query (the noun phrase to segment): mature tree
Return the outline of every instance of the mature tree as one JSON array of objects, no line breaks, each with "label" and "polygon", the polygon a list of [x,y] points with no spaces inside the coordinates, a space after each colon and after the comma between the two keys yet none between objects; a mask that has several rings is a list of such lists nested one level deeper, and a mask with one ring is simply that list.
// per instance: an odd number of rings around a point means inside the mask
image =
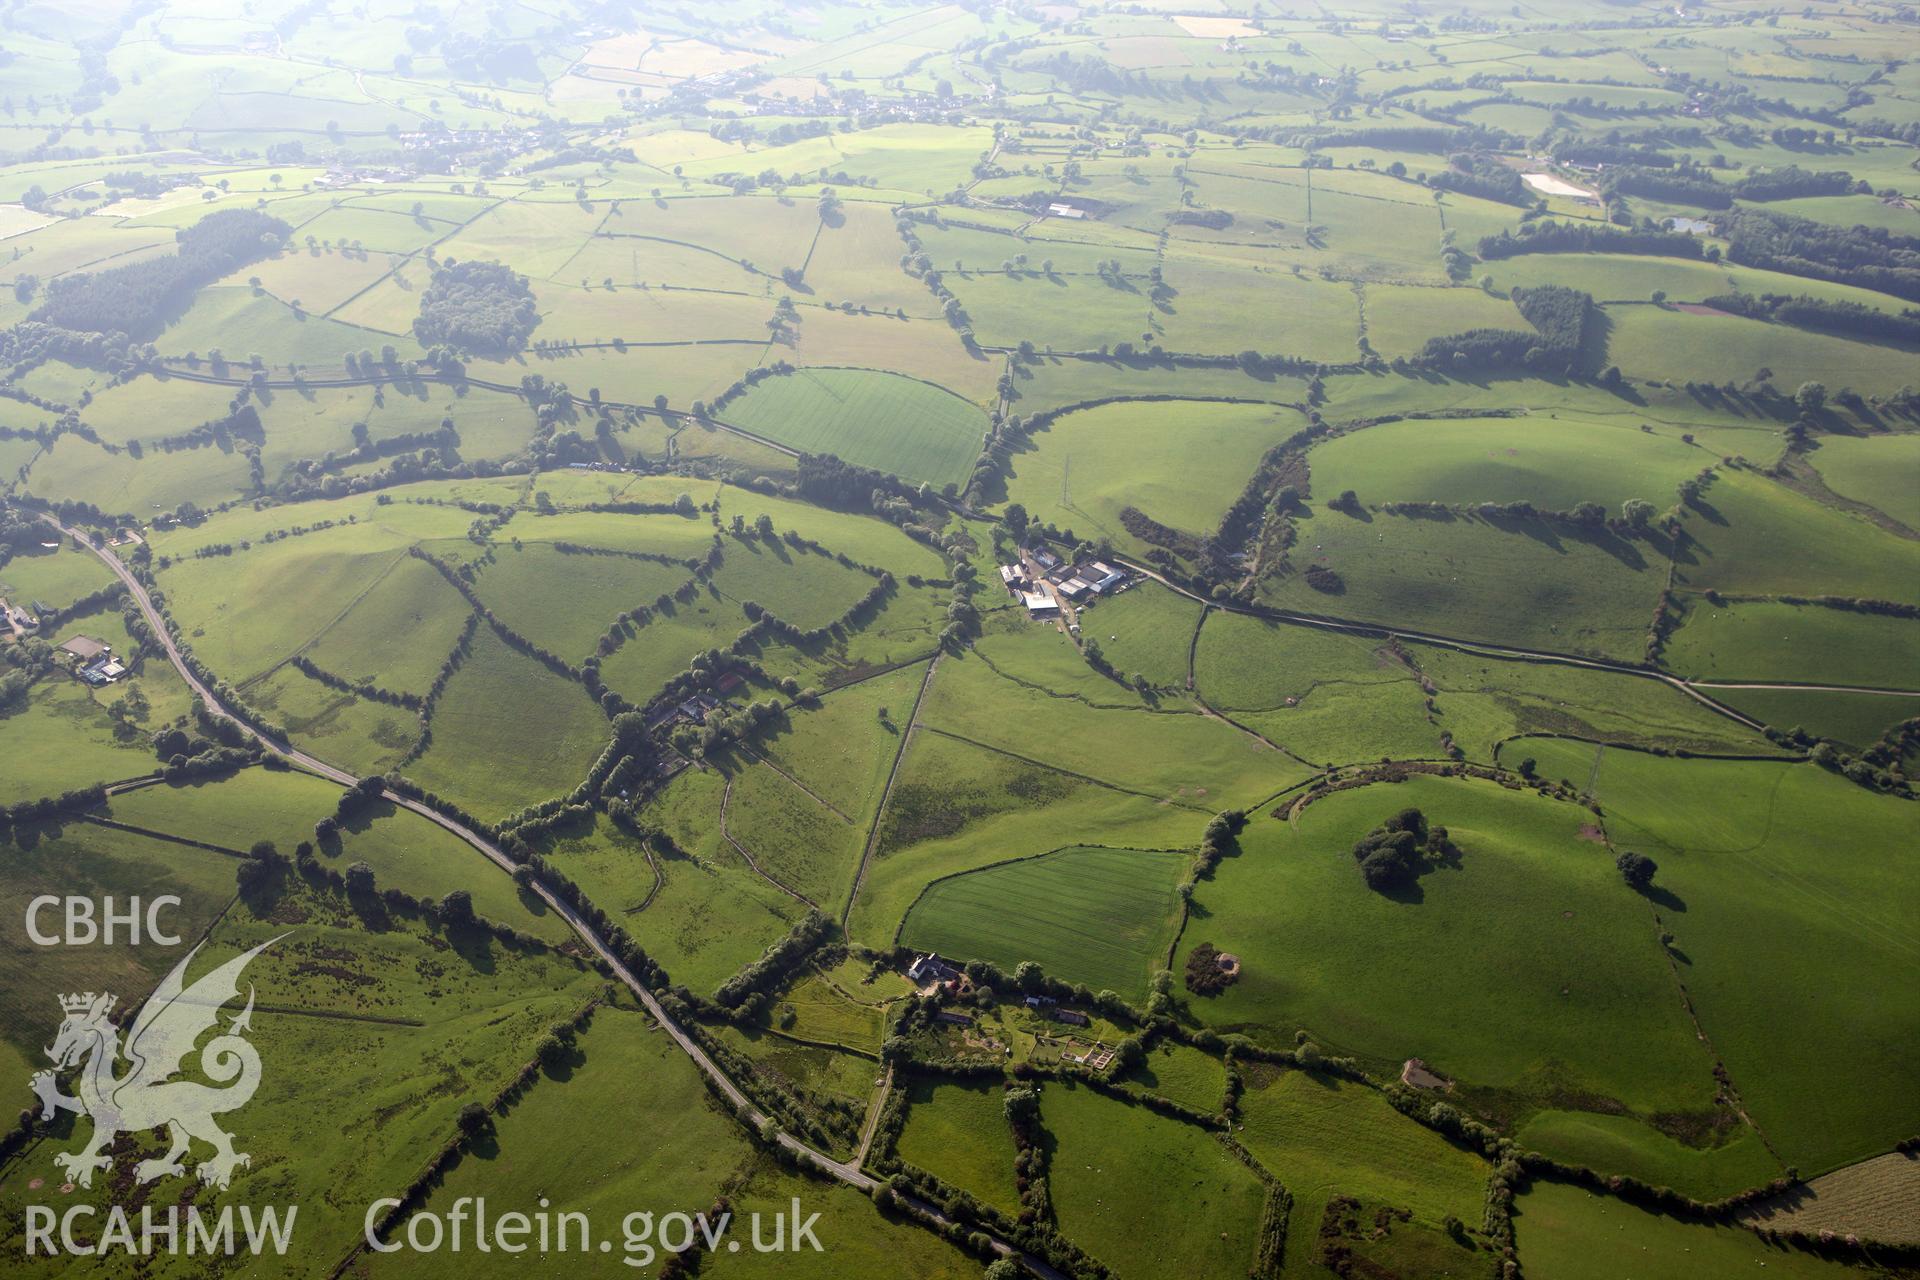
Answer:
[{"label": "mature tree", "polygon": [[1657,870],[1657,865],[1654,860],[1643,854],[1633,851],[1624,851],[1616,858],[1616,865],[1627,884],[1638,890],[1644,890],[1650,886]]}]

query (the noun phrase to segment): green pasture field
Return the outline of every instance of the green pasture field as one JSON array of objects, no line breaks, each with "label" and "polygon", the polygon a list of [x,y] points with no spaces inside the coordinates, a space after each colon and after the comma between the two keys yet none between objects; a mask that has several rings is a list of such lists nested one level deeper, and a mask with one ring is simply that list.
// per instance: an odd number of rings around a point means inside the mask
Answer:
[{"label": "green pasture field", "polygon": [[1234,1135],[1293,1196],[1282,1274],[1311,1275],[1317,1228],[1328,1198],[1338,1193],[1410,1210],[1423,1227],[1438,1227],[1449,1214],[1477,1227],[1489,1169],[1483,1160],[1397,1112],[1376,1090],[1337,1077],[1252,1063],[1242,1069],[1249,1079]]},{"label": "green pasture field", "polygon": [[1380,637],[1314,626],[1286,624],[1218,608],[1208,612],[1193,653],[1197,691],[1216,707],[1236,711],[1279,710],[1291,699],[1303,699],[1321,685],[1389,685],[1412,680],[1412,673],[1385,648]]},{"label": "green pasture field", "polygon": [[[84,421],[106,442],[117,444],[150,439],[228,415],[237,392],[230,386],[205,384],[169,376],[148,376],[98,390],[81,412]],[[270,438],[276,423],[271,403],[256,403]],[[244,351],[229,354],[228,370],[236,375],[246,368]],[[343,430],[340,435],[342,447],[351,447]],[[274,394],[275,403],[283,398]]]},{"label": "green pasture field", "polygon": [[170,510],[187,501],[207,508],[240,495],[250,487],[247,459],[237,450],[223,450],[211,445],[168,452],[153,450],[136,460],[128,453],[111,454],[75,435],[64,435],[35,459],[26,479],[25,491],[50,501],[82,501],[114,515],[149,520],[156,511]]},{"label": "green pasture field", "polygon": [[838,902],[850,886],[865,842],[866,828],[833,811],[763,762],[740,769],[732,778],[727,810],[727,831],[775,881],[817,903]]},{"label": "green pasture field", "polygon": [[1852,195],[1802,198],[1769,202],[1759,206],[1766,211],[1811,219],[1843,227],[1867,226],[1909,236],[1920,235],[1920,216],[1910,207],[1904,208],[1874,196]]},{"label": "green pasture field", "polygon": [[640,844],[604,818],[595,817],[589,825],[562,827],[545,846],[561,870],[617,916],[653,957],[678,981],[700,991],[711,991],[784,935],[806,909],[753,873],[720,836],[719,818],[724,780],[716,770],[685,770],[644,804],[642,820],[662,829],[673,845],[656,856],[660,869],[657,877]]},{"label": "green pasture field", "polygon": [[567,283],[543,282],[533,288],[543,317],[537,336],[550,341],[606,343],[618,339],[627,343],[741,341],[764,340],[773,308],[768,299],[702,291],[606,289],[591,277],[576,277]]},{"label": "green pasture field", "polygon": [[604,682],[636,705],[645,705],[672,677],[687,669],[691,657],[710,648],[725,648],[750,624],[738,603],[716,594],[710,584],[691,604],[674,603],[673,612],[658,614],[601,664]]},{"label": "green pasture field", "polygon": [[[1306,776],[1309,770],[1265,743],[1218,720],[1190,711],[1094,706],[1000,675],[976,654],[944,658],[921,706],[922,726],[1115,789],[1201,812],[1252,803]],[[1045,733],[1035,736],[1033,726],[1045,726]]]},{"label": "green pasture field", "polygon": [[567,553],[546,545],[536,543],[503,547],[477,577],[474,588],[488,607],[510,628],[543,647],[576,663],[590,654],[620,613],[643,605],[651,609],[658,595],[671,594],[691,577],[687,567],[617,556]]},{"label": "green pasture field", "polygon": [[1643,747],[1708,753],[1772,754],[1779,750],[1753,730],[1658,680],[1581,668],[1492,659],[1435,646],[1409,646],[1423,674],[1435,686],[1434,728],[1451,734],[1471,759],[1513,764],[1528,753],[1524,735],[1555,734]]},{"label": "green pasture field", "polygon": [[1125,679],[1141,673],[1159,690],[1185,690],[1190,643],[1200,620],[1201,606],[1152,581],[1143,581],[1079,614],[1085,638],[1097,643],[1104,657]]},{"label": "green pasture field", "polygon": [[[618,1224],[630,1212],[698,1212],[707,1208],[727,1181],[755,1165],[756,1157],[740,1128],[710,1098],[697,1071],[656,1025],[625,1000],[596,1009],[567,1064],[557,1071],[543,1071],[528,1091],[496,1117],[493,1135],[462,1156],[422,1209],[443,1215],[459,1197],[485,1195],[493,1212],[532,1212],[540,1199],[584,1213],[619,1246]],[[371,1273],[466,1275],[475,1264],[460,1254],[444,1251],[431,1254],[402,1253],[375,1259]],[[627,1137],[601,1161],[583,1161],[582,1150],[594,1146],[612,1123]],[[635,1274],[615,1253],[613,1262],[581,1257],[568,1265],[607,1274]],[[659,1262],[637,1273],[657,1273]]]},{"label": "green pasture field", "polygon": [[1741,690],[1709,690],[1716,698],[1763,722],[1788,731],[1799,726],[1814,734],[1865,750],[1898,725],[1920,713],[1920,699],[1865,693],[1788,689],[1745,689]]},{"label": "green pasture field", "polygon": [[1920,603],[1920,543],[1900,538],[1860,518],[1841,513],[1747,471],[1723,471],[1686,517],[1686,528],[1694,540],[1676,562],[1676,582],[1700,590],[1712,588],[1726,593],[1858,596]]},{"label": "green pasture field", "polygon": [[584,280],[603,287],[610,281],[619,286],[717,290],[731,294],[766,297],[771,281],[758,269],[750,269],[710,248],[624,231],[619,220],[610,218],[606,230],[596,233],[565,266],[569,281]]},{"label": "green pasture field", "polygon": [[[0,782],[0,805],[53,795],[101,781],[114,782],[151,773],[161,765],[142,731],[123,739],[116,736],[104,709],[118,699],[112,689],[95,693],[78,680],[58,671],[38,679],[22,700],[13,704],[0,716],[0,751],[9,762]],[[157,724],[163,718],[149,714],[149,724]],[[143,690],[154,682],[142,678]]]},{"label": "green pasture field", "polygon": [[1052,261],[1055,275],[1066,279],[1097,275],[1099,263],[1119,257],[1124,276],[1144,278],[1151,266],[1150,248],[1131,248],[1038,237],[1039,226],[1027,226],[1030,220],[1022,213],[998,226],[987,210],[944,213],[939,223],[915,223],[914,232],[937,270],[941,271],[951,289],[972,273],[993,273],[1022,253],[1028,258],[1024,270],[1030,280],[1045,278],[1044,262]]},{"label": "green pasture field", "polygon": [[[0,846],[10,870],[0,904],[16,924],[0,941],[5,977],[0,983],[0,1065],[23,1086],[30,1073],[50,1065],[43,1051],[61,1017],[55,994],[75,990],[112,991],[127,1005],[140,1000],[179,959],[179,949],[155,943],[143,933],[138,946],[119,935],[111,946],[102,941],[51,948],[33,945],[24,929],[29,900],[44,895],[113,898],[119,904],[136,895],[147,901],[171,893],[181,904],[160,914],[161,927],[191,944],[205,934],[228,908],[236,892],[236,860],[219,854],[68,819],[23,827]],[[40,931],[57,934],[64,928],[59,904],[39,913]]]},{"label": "green pasture field", "polygon": [[[10,606],[34,613],[67,608],[77,600],[113,583],[114,577],[92,552],[81,550],[50,526],[46,526],[46,540],[62,542],[60,549],[51,551],[36,547],[0,563],[0,596],[8,600]],[[68,623],[67,628],[82,624]]]},{"label": "green pasture field", "polygon": [[814,299],[883,310],[905,309],[909,314],[935,315],[938,306],[923,282],[908,275],[898,263],[904,248],[892,223],[892,212],[883,207],[852,203],[843,206],[837,223],[823,224],[806,260],[805,284],[814,291]]},{"label": "green pasture field", "polygon": [[917,1075],[902,1082],[910,1100],[907,1123],[894,1148],[899,1158],[979,1197],[982,1201],[1008,1214],[1017,1215],[1020,1207],[1013,1166],[1015,1151],[1004,1109],[1003,1090],[997,1082],[945,1081]]},{"label": "green pasture field", "polygon": [[[694,559],[705,557],[713,544],[714,530],[706,514],[689,517],[669,513],[633,514],[564,510],[548,515],[535,511],[522,513],[495,535],[496,541],[519,541],[530,544],[566,542],[613,551],[629,551]],[[613,484],[597,491],[588,487],[569,493],[574,478],[565,473],[536,477],[530,495],[536,502],[543,492],[559,507],[571,501],[579,503],[633,501],[673,503],[683,491],[700,502],[711,498],[696,481],[675,487],[672,492],[633,492],[627,484]],[[579,482],[585,487],[603,478],[596,476]]]},{"label": "green pasture field", "polygon": [[1435,501],[1472,505],[1526,500],[1544,509],[1569,510],[1581,502],[1598,502],[1616,516],[1621,502],[1634,498],[1668,506],[1678,484],[1715,460],[1702,449],[1683,443],[1675,436],[1626,429],[1619,422],[1570,416],[1534,414],[1521,417],[1399,421],[1357,430],[1315,447],[1309,455],[1315,504],[1323,505],[1352,488],[1368,507],[1391,501]]},{"label": "green pasture field", "polygon": [[[468,221],[456,234],[440,243],[439,252],[456,259],[485,259],[509,263],[517,270],[538,280],[563,277],[565,264],[600,226],[606,217],[603,211],[579,208],[572,202],[539,202],[507,200],[495,204],[483,214]],[[408,220],[395,217],[394,222],[406,226]]]},{"label": "green pasture field", "polygon": [[298,842],[312,839],[314,821],[333,812],[342,790],[339,785],[304,772],[253,767],[220,779],[161,783],[116,794],[108,799],[104,814],[116,822],[244,852],[260,839],[270,841],[290,857]]},{"label": "green pasture field", "polygon": [[[982,341],[1001,346],[1015,346],[1026,340],[1043,349],[1092,352],[1122,341],[1140,345],[1150,331],[1152,312],[1144,279],[1108,280],[1091,273],[1043,275],[1037,267],[1011,275],[983,261],[967,272],[947,272],[943,280],[961,301]],[[1007,251],[1046,255],[1044,243],[1013,242]]]},{"label": "green pasture field", "polygon": [[1569,1164],[1590,1168],[1608,1175],[1622,1174],[1635,1177],[1651,1185],[1669,1187],[1695,1199],[1710,1202],[1765,1184],[1781,1175],[1782,1167],[1751,1128],[1738,1125],[1720,1147],[1698,1148],[1650,1130],[1629,1117],[1570,1111],[1547,1111],[1536,1114],[1517,1130],[1515,1138],[1525,1148],[1538,1151]]},{"label": "green pasture field", "polygon": [[609,236],[639,236],[696,246],[738,262],[746,261],[776,277],[786,267],[801,267],[822,228],[815,209],[804,203],[761,197],[728,197],[716,195],[663,201],[625,200],[613,204],[599,232]]},{"label": "green pasture field", "polygon": [[[1898,312],[1899,300],[1874,290],[1733,264],[1662,256],[1551,253],[1521,255],[1484,264],[1497,289],[1555,284],[1581,289],[1603,303],[1647,303],[1657,289],[1674,302],[1697,302],[1725,293],[1805,295],[1826,300],[1856,302],[1873,309]],[[1804,331],[1788,328],[1787,335]]]},{"label": "green pasture field", "polygon": [[[1667,581],[1664,543],[1658,536],[1631,542],[1609,533],[1591,533],[1537,519],[1501,519],[1497,525],[1483,516],[1370,514],[1364,519],[1320,508],[1297,522],[1298,536],[1290,557],[1295,573],[1263,576],[1258,589],[1261,603],[1308,613],[1410,628],[1467,639],[1634,660],[1641,658],[1654,606]],[[1302,570],[1315,562],[1338,573],[1342,590],[1332,594],[1309,587]]]},{"label": "green pasture field", "polygon": [[396,571],[411,558],[382,530],[353,525],[290,538],[246,552],[180,560],[157,574],[169,608],[197,656],[222,677],[240,684],[260,676],[319,637],[371,593],[386,574]]},{"label": "green pasture field", "polygon": [[1514,1209],[1514,1230],[1520,1258],[1531,1274],[1562,1280],[1610,1280],[1627,1274],[1651,1280],[1685,1280],[1705,1274],[1727,1275],[1748,1274],[1763,1266],[1771,1276],[1835,1278],[1859,1275],[1854,1269],[1782,1246],[1769,1246],[1753,1233],[1736,1226],[1697,1224],[1649,1212],[1576,1186],[1540,1181],[1517,1199]]},{"label": "green pasture field", "polygon": [[[184,561],[201,549],[229,545],[238,550],[243,542],[262,543],[302,525],[311,531],[305,536],[274,544],[276,554],[291,554],[314,545],[310,538],[344,537],[355,544],[402,546],[415,541],[432,542],[463,541],[474,516],[450,504],[461,501],[507,504],[516,500],[525,481],[477,480],[429,482],[393,487],[376,494],[367,493],[294,504],[233,507],[198,521],[147,531],[156,560]],[[362,526],[357,529],[317,528],[322,524]]]},{"label": "green pasture field", "polygon": [[[753,749],[849,818],[871,815],[901,743],[900,732],[924,676],[925,664],[917,662],[832,691],[813,708],[794,707],[755,738]],[[880,721],[880,710],[887,711],[888,724]]]},{"label": "green pasture field", "polygon": [[1662,652],[1663,666],[1689,677],[1736,680],[1780,680],[1895,687],[1920,683],[1920,626],[1914,620],[1811,605],[1791,605],[1776,601],[1746,600],[1716,606],[1703,597],[1687,595],[1682,622]]},{"label": "green pasture field", "polygon": [[421,736],[420,716],[406,708],[362,698],[310,678],[291,665],[283,665],[246,686],[248,704],[287,730],[295,744],[329,763],[363,776],[387,771],[405,761]]},{"label": "green pasture field", "polygon": [[1136,1085],[1204,1113],[1216,1111],[1221,1106],[1227,1082],[1225,1065],[1210,1054],[1163,1038],[1155,1043],[1141,1063],[1127,1070],[1119,1079],[1123,1083]]},{"label": "green pasture field", "polygon": [[1910,527],[1920,527],[1920,433],[1869,437],[1825,436],[1810,459],[1824,481],[1841,496],[1869,504]]},{"label": "green pasture field", "polygon": [[457,888],[470,892],[476,914],[528,933],[556,946],[573,939],[572,931],[536,894],[515,885],[512,879],[460,838],[422,816],[382,800],[365,814],[342,824],[340,841],[318,843],[315,855],[322,864],[342,871],[357,862],[366,862],[374,871],[378,888],[397,888],[416,897],[439,899]]},{"label": "green pasture field", "polygon": [[191,307],[155,341],[168,356],[229,345],[241,347],[231,336],[242,333],[246,350],[260,353],[272,365],[293,362],[323,370],[340,370],[342,354],[370,346],[377,351],[383,344],[393,344],[403,358],[416,358],[422,353],[407,324],[397,324],[391,329],[366,327],[320,316],[310,311],[296,313],[290,304],[306,300],[257,297],[247,287],[217,286],[202,289]]},{"label": "green pasture field", "polygon": [[300,299],[304,307],[325,316],[386,277],[396,266],[394,253],[378,243],[362,251],[348,250],[345,245],[296,249],[240,269],[222,283],[231,286],[250,285],[257,278],[261,289],[283,301]]},{"label": "green pasture field", "polygon": [[767,360],[783,358],[798,366],[817,368],[855,368],[881,370],[935,384],[983,406],[992,405],[1003,362],[985,351],[970,351],[945,319],[850,314],[844,311],[810,307],[802,310],[799,328],[790,345],[774,344],[767,349]]},{"label": "green pasture field", "polygon": [[[1748,1109],[1784,1160],[1808,1177],[1887,1149],[1912,1122],[1913,1070],[1902,1048],[1916,1034],[1911,1003],[1900,994],[1917,945],[1904,923],[1920,905],[1920,877],[1884,851],[1911,845],[1920,827],[1907,802],[1866,791],[1814,765],[1666,760],[1637,753],[1606,751],[1600,758],[1596,791],[1613,845],[1645,851],[1660,864],[1655,901],[1683,959],[1679,969],[1696,1011]],[[1561,771],[1581,772],[1580,756],[1568,743]]]},{"label": "green pasture field", "polygon": [[[826,626],[837,620],[876,585],[876,579],[831,558],[836,549],[829,546],[825,554],[796,548],[776,540],[770,545],[762,540],[730,537],[723,542],[723,564],[712,580],[719,593],[743,605],[753,601],[778,617],[806,630]],[[902,583],[898,589],[904,593],[916,590]]]},{"label": "green pasture field", "polygon": [[897,929],[923,887],[937,878],[1060,848],[1063,831],[1083,842],[1170,848],[1194,842],[1205,820],[1201,813],[1114,791],[945,736],[920,732],[907,745],[887,808],[882,814],[875,853],[849,919],[849,937],[868,945],[891,945]]},{"label": "green pasture field", "polygon": [[[1525,323],[1510,300],[1489,294],[1479,289],[1368,283],[1362,295],[1367,338],[1371,348],[1385,359],[1417,355],[1431,337],[1479,327],[1516,329]],[[1431,260],[1437,265],[1439,248],[1436,236]]]},{"label": "green pasture field", "polygon": [[[1195,895],[1196,916],[1181,944],[1204,939],[1242,958],[1242,977],[1219,996],[1192,1000],[1195,1014],[1211,1025],[1272,1041],[1299,1025],[1332,1050],[1385,1066],[1417,1055],[1509,1117],[1567,1095],[1613,1099],[1638,1114],[1706,1111],[1714,1091],[1710,1065],[1685,1015],[1644,903],[1622,884],[1606,846],[1581,834],[1591,816],[1578,807],[1475,781],[1416,776],[1398,785],[1360,787],[1315,802],[1293,824],[1257,815],[1240,838],[1243,853],[1226,859]],[[1387,817],[1411,805],[1448,830],[1461,851],[1458,867],[1441,866],[1392,896],[1368,889],[1348,852],[1353,842]],[[1506,1014],[1494,1024],[1456,1016],[1455,992],[1497,992]],[[1500,947],[1459,946],[1466,920],[1505,920]]]},{"label": "green pasture field", "polygon": [[[1168,257],[1164,277],[1177,292],[1168,305],[1169,311],[1157,317],[1161,344],[1172,350],[1232,355],[1249,348],[1313,360],[1346,361],[1357,357],[1359,306],[1351,286],[1290,273],[1282,262],[1257,272],[1186,249]],[[1279,315],[1289,318],[1285,329],[1276,333],[1263,318]]]},{"label": "green pasture field", "polygon": [[1737,316],[1693,314],[1651,305],[1615,306],[1604,310],[1610,324],[1609,359],[1632,377],[1740,383],[1752,378],[1760,367],[1771,368],[1780,386],[1792,388],[1807,380],[1821,380],[1834,387],[1851,387],[1865,394],[1890,394],[1909,379],[1915,352],[1904,346],[1852,340]]},{"label": "green pasture field", "polygon": [[1099,673],[1087,664],[1074,638],[1054,626],[1034,623],[1019,606],[1008,603],[985,615],[980,636],[976,638],[971,656],[977,657],[1007,679],[1064,698],[1071,698],[1095,708],[1141,709],[1153,705],[1132,688]]},{"label": "green pasture field", "polygon": [[831,510],[796,500],[730,485],[721,488],[715,501],[724,523],[737,513],[752,525],[762,513],[768,515],[782,535],[789,530],[822,544],[830,553],[843,553],[858,562],[888,568],[898,579],[914,573],[925,578],[944,578],[945,561],[940,553],[908,537],[899,528],[876,516]]},{"label": "green pasture field", "polygon": [[[432,565],[410,555],[397,562],[378,579],[377,583],[303,650],[304,655],[324,671],[394,691],[426,694],[465,628],[472,608]],[[511,616],[504,607],[495,606],[504,618]]]},{"label": "green pasture field", "polygon": [[1250,375],[1236,366],[1194,367],[1093,357],[1051,356],[1041,353],[1032,362],[1018,361],[1013,364],[1015,394],[1010,403],[1010,412],[1024,416],[1107,399],[1173,395],[1192,400],[1254,400],[1290,404],[1304,400],[1304,384],[1297,377],[1265,374]]},{"label": "green pasture field", "polygon": [[703,177],[730,171],[758,172],[769,168],[782,173],[808,173],[821,168],[874,179],[879,186],[929,194],[951,190],[965,181],[970,169],[992,145],[991,133],[983,126],[953,128],[927,124],[890,124],[849,134],[835,134],[785,145],[753,150],[735,160],[692,160],[684,166],[688,176]]},{"label": "green pasture field", "polygon": [[605,746],[609,735],[605,716],[585,690],[506,646],[488,627],[476,632],[470,655],[448,683],[430,721],[431,746],[404,771],[418,783],[483,818],[500,818],[530,803],[563,795],[580,782]]},{"label": "green pasture field", "polygon": [[962,959],[987,959],[1009,973],[1024,961],[1034,960],[1051,976],[1093,988],[1116,990],[1129,1000],[1143,999],[1151,972],[1163,966],[1184,914],[1174,887],[1189,863],[1185,855],[1170,852],[1096,848],[1071,848],[935,881],[916,901],[900,927],[900,945]]},{"label": "green pasture field", "polygon": [[1030,448],[1014,455],[1007,480],[1007,498],[1022,503],[1033,518],[1086,537],[1103,536],[1137,556],[1147,548],[1120,523],[1121,509],[1134,506],[1159,522],[1199,536],[1213,530],[1266,451],[1300,429],[1298,413],[1281,407],[1196,401],[1109,404],[1064,414],[1033,438]]},{"label": "green pasture field", "polygon": [[1159,1116],[1143,1107],[1116,1102],[1086,1088],[1065,1081],[1048,1083],[1042,1094],[1042,1122],[1052,1146],[1048,1183],[1061,1231],[1097,1257],[1124,1259],[1136,1275],[1156,1280],[1240,1277],[1250,1265],[1267,1188],[1207,1131]]}]

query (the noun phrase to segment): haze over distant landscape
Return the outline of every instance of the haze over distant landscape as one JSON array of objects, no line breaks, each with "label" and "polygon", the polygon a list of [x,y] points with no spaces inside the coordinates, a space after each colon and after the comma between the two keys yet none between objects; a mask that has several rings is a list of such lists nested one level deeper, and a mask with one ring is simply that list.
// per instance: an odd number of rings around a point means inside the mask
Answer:
[{"label": "haze over distant landscape", "polygon": [[20,1115],[0,1136],[0,1271],[24,1277],[629,1275],[870,1280],[1685,1280],[1920,1276],[1920,220],[1920,14],[1893,0],[1704,3],[711,3],[15,0],[0,9],[0,1076]]}]

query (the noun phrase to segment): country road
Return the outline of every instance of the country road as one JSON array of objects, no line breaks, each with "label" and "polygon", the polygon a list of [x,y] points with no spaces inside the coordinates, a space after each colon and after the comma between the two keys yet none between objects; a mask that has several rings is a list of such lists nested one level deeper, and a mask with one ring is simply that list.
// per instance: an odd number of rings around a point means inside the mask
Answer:
[{"label": "country road", "polygon": [[[145,588],[119,558],[44,511],[37,515],[98,557],[126,587],[177,672],[213,715],[232,722],[248,737],[315,774],[349,787],[359,781],[355,776],[294,747],[273,740],[227,710],[189,667]],[[558,915],[636,998],[676,1044],[709,1079],[746,1122],[757,1129],[768,1125],[768,1119],[690,1037],[667,1015],[652,993],[576,911],[536,878],[529,883],[541,900]],[[779,1145],[828,1175],[867,1194],[883,1184],[860,1168],[872,1135],[870,1124],[862,1137],[859,1153],[849,1163],[835,1160],[782,1130],[773,1131]],[[423,817],[462,839],[510,876],[517,865],[495,845],[456,820],[404,795],[385,791],[384,798]],[[1042,1280],[1066,1280],[1056,1269],[997,1238],[992,1238],[993,1249],[1000,1257],[1013,1258]],[[951,1222],[941,1210],[916,1198],[901,1196],[919,1213],[941,1227]]]}]

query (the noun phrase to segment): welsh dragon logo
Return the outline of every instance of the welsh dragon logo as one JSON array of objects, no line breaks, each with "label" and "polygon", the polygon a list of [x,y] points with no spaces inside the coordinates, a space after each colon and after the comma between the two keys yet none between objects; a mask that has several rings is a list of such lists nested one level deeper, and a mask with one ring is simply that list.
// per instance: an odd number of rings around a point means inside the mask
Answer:
[{"label": "welsh dragon logo", "polygon": [[[238,956],[186,987],[183,976],[200,947],[196,946],[170,972],[141,1009],[123,1043],[108,1017],[118,998],[109,993],[62,995],[59,1000],[65,1016],[48,1054],[55,1067],[37,1072],[28,1083],[42,1103],[42,1121],[65,1109],[93,1119],[92,1139],[79,1151],[58,1153],[53,1160],[80,1186],[90,1186],[95,1171],[111,1168],[112,1158],[104,1153],[118,1135],[167,1127],[172,1145],[163,1157],[139,1161],[134,1174],[141,1183],[186,1173],[183,1160],[195,1138],[214,1147],[215,1154],[197,1165],[201,1180],[225,1189],[236,1169],[251,1163],[249,1154],[234,1151],[233,1139],[213,1119],[248,1103],[262,1078],[258,1052],[243,1036],[249,1030],[254,995],[250,984],[245,1008],[199,1050],[198,1068],[214,1085],[178,1078],[201,1036],[216,1025],[223,1007],[238,996],[239,975],[258,954],[281,939],[275,938]],[[77,1097],[62,1093],[54,1073],[78,1065]],[[124,1074],[115,1074],[121,1058],[129,1064]]]}]

